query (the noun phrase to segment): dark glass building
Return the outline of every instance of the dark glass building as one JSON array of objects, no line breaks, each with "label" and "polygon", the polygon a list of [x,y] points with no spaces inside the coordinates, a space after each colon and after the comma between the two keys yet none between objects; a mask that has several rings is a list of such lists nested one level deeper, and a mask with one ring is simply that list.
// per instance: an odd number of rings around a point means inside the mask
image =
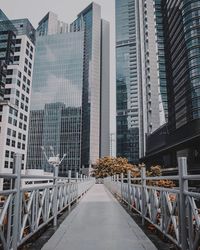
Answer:
[{"label": "dark glass building", "polygon": [[188,161],[190,168],[199,167],[200,159],[200,74],[200,4],[199,0],[176,0],[178,1],[169,0],[165,1],[161,1],[161,10],[163,22],[164,36],[167,85],[168,107],[168,123],[163,127],[159,129],[149,136],[147,143],[147,154],[146,158],[147,162],[160,163],[166,166],[177,166],[177,161],[176,160],[177,156],[184,156],[188,157]]},{"label": "dark glass building", "polygon": [[141,117],[142,115],[139,96],[140,96],[139,76],[139,69],[140,61],[138,56],[139,50],[138,46],[139,38],[137,41],[138,28],[137,19],[139,14],[138,10],[137,1],[121,0],[116,0],[116,90],[117,94],[116,99],[117,115],[116,119],[117,131],[117,156],[126,157],[131,163],[137,163],[141,154],[143,146],[142,138],[143,134],[143,126]]}]

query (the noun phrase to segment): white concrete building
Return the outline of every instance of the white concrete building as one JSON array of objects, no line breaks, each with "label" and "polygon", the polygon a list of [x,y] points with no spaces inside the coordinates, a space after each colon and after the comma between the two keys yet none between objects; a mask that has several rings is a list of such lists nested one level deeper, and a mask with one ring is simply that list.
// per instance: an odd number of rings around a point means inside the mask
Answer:
[{"label": "white concrete building", "polygon": [[[9,65],[7,69],[6,82],[5,88],[4,99],[0,104],[0,173],[12,173],[13,165],[13,158],[15,153],[19,153],[22,154],[22,171],[25,171],[26,161],[28,130],[29,122],[30,102],[32,79],[35,46],[34,45],[33,34],[34,30],[32,26],[27,19],[22,19],[18,20],[14,20],[13,23],[16,27],[21,29],[16,37],[16,43],[15,47],[14,60],[13,64]],[[31,33],[27,31],[26,25],[29,25]]]}]

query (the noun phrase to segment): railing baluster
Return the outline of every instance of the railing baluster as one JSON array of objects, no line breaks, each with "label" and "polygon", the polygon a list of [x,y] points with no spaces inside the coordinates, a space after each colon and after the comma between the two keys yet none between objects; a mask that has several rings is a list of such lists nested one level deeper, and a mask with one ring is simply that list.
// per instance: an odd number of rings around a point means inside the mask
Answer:
[{"label": "railing baluster", "polygon": [[17,191],[15,195],[14,196],[13,209],[14,213],[13,224],[13,235],[12,246],[12,250],[17,250],[19,237],[19,232],[20,232],[19,228],[20,222],[19,224],[20,212],[20,197],[21,179],[21,171],[22,159],[22,155],[18,154],[15,154],[14,159],[14,174],[17,174],[17,176],[14,182],[14,187]]},{"label": "railing baluster", "polygon": [[181,248],[182,250],[186,250],[188,249],[187,236],[187,231],[186,212],[186,198],[184,192],[187,191],[188,191],[188,180],[185,180],[184,177],[185,176],[187,175],[187,158],[185,157],[179,157],[178,159],[179,177],[180,195],[180,203],[179,218],[179,222],[180,228],[179,235],[181,244]]}]

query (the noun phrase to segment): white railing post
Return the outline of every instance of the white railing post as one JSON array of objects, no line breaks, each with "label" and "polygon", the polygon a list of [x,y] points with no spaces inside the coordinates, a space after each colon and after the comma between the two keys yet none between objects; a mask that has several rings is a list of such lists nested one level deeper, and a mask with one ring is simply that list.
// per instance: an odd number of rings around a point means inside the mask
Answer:
[{"label": "white railing post", "polygon": [[57,216],[58,212],[57,209],[58,211],[57,205],[58,201],[57,203],[58,189],[58,166],[54,166],[54,190],[53,205],[54,215],[54,219],[53,224],[55,228],[57,225]]},{"label": "white railing post", "polygon": [[123,181],[124,183],[123,173],[121,173],[121,198],[123,201]]},{"label": "white railing post", "polygon": [[141,191],[141,204],[142,220],[142,225],[146,224],[145,223],[145,196],[146,180],[146,171],[145,167],[142,167],[141,170],[141,188],[142,186]]},{"label": "white railing post", "polygon": [[13,224],[13,235],[12,246],[12,250],[17,250],[18,244],[19,234],[20,230],[19,225],[20,227],[20,199],[21,193],[20,195],[21,181],[21,171],[22,159],[22,155],[20,154],[15,154],[14,159],[14,167],[13,171],[17,176],[14,181],[14,189],[16,189],[16,192],[14,196],[14,200],[13,205],[14,205],[13,209],[14,211]]},{"label": "white railing post", "polygon": [[185,179],[184,176],[187,176],[187,158],[185,157],[178,157],[178,161],[179,177],[179,186],[180,190],[179,205],[179,241],[181,244],[181,248],[182,250],[186,250],[188,249],[187,238],[187,227],[186,208],[186,198],[184,192],[187,191],[188,191],[188,180]]},{"label": "white railing post", "polygon": [[69,170],[68,173],[68,178],[69,192],[69,198],[68,211],[72,210],[71,209],[71,170]]},{"label": "white railing post", "polygon": [[127,179],[128,187],[128,200],[129,208],[131,211],[131,206],[132,208],[131,203],[131,172],[129,169],[127,173],[128,181]]}]

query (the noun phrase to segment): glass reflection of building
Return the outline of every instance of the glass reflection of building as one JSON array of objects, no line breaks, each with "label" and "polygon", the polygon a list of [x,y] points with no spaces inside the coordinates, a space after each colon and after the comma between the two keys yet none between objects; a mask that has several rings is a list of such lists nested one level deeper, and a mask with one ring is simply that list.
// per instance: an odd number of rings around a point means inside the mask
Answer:
[{"label": "glass reflection of building", "polygon": [[109,155],[109,69],[109,23],[101,18],[101,9],[99,5],[92,3],[79,14],[76,19],[70,26],[70,32],[66,23],[58,21],[56,14],[50,12],[40,21],[37,29],[36,48],[36,53],[34,69],[32,97],[31,116],[29,131],[28,168],[36,168],[50,170],[41,151],[41,146],[53,146],[56,154],[63,155],[65,152],[67,155],[60,169],[60,175],[66,175],[67,170],[71,169],[73,174],[82,166],[84,167],[83,172],[87,174],[90,166],[101,156],[105,156]]},{"label": "glass reflection of building", "polygon": [[137,8],[136,1],[122,0],[116,0],[116,79],[117,101],[117,156],[122,156],[127,158],[130,162],[135,163],[139,162],[139,157],[141,149],[142,143],[139,143],[140,139],[140,131],[139,131],[142,126],[140,123],[140,114],[139,93],[138,74],[139,66],[138,56],[137,31],[136,23],[137,15]]},{"label": "glass reflection of building", "polygon": [[43,169],[47,171],[51,170],[44,157],[41,150],[41,146],[45,146],[48,156],[50,153],[49,146],[53,146],[55,153],[62,156],[65,152],[67,155],[59,170],[61,175],[66,173],[66,167],[75,171],[80,166],[81,116],[83,77],[83,51],[84,33],[80,31],[78,32],[66,32],[50,35],[46,34],[38,35],[36,42],[36,53],[34,67],[32,95],[31,110],[31,114],[29,130],[28,168],[35,169]]}]

